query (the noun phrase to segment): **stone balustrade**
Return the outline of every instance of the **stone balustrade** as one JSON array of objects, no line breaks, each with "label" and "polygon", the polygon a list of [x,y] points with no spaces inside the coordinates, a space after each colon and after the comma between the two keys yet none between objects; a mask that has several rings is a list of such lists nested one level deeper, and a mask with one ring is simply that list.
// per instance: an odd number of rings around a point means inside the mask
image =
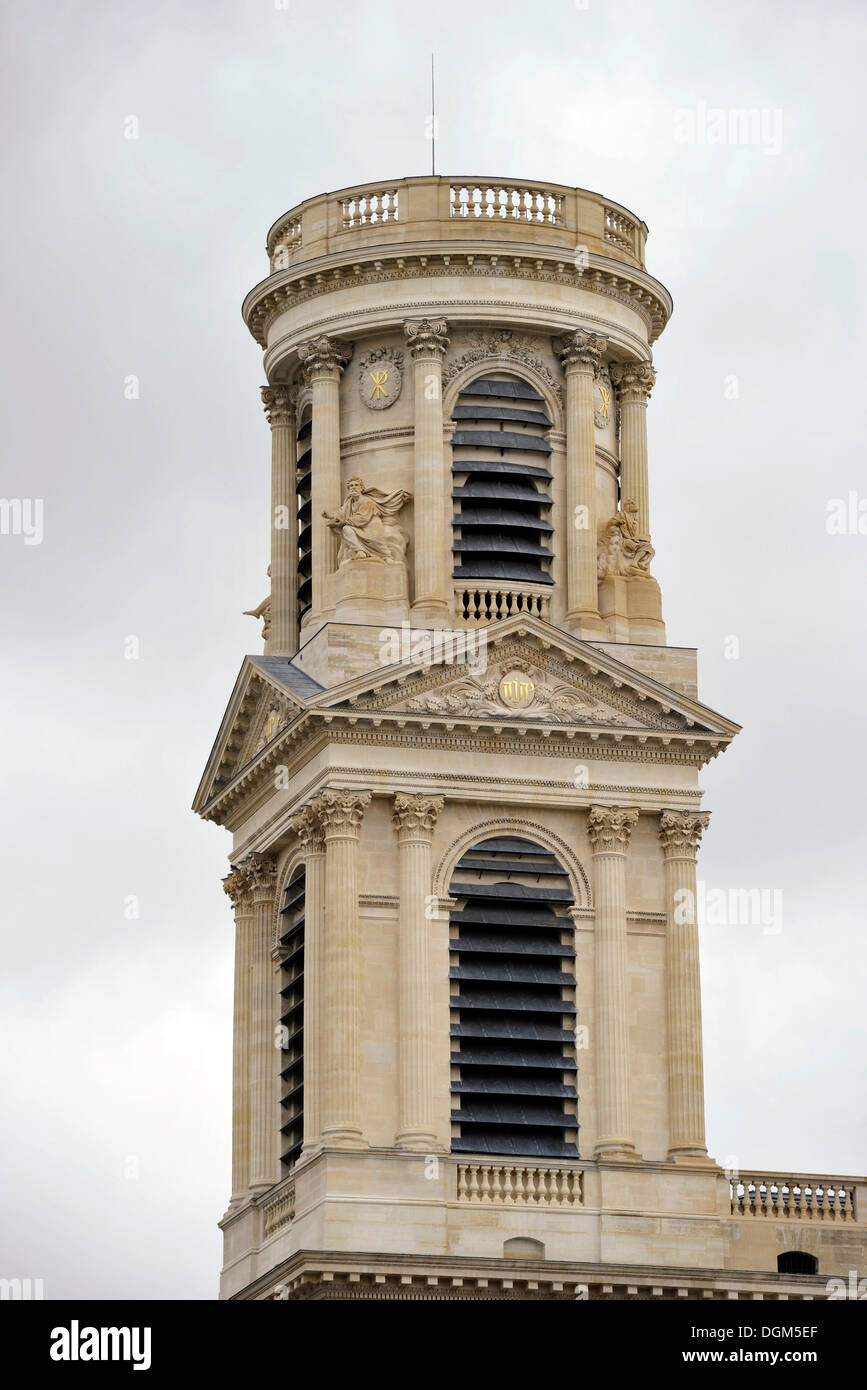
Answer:
[{"label": "stone balustrade", "polygon": [[295,1209],[295,1182],[284,1183],[262,1206],[262,1220],[263,1240],[275,1234],[294,1219]]},{"label": "stone balustrade", "polygon": [[512,1165],[507,1162],[493,1162],[488,1164],[459,1163],[457,1170],[457,1195],[459,1201],[500,1205],[579,1206],[583,1205],[583,1174],[581,1169],[561,1167]]},{"label": "stone balustrade", "polygon": [[313,197],[284,213],[271,228],[266,242],[273,272],[290,268],[293,264],[340,252],[358,254],[367,246],[421,243],[465,243],[494,238],[514,248],[518,245],[562,250],[565,264],[574,265],[577,248],[643,269],[647,227],[627,209],[587,190],[561,185],[493,178],[428,176],[402,179],[388,184],[365,184]]},{"label": "stone balustrade", "polygon": [[731,1214],[749,1217],[780,1217],[802,1221],[856,1221],[855,1189],[859,1180],[851,1177],[821,1177],[799,1174],[754,1173],[742,1173],[730,1180]]},{"label": "stone balustrade", "polygon": [[471,588],[464,586],[455,586],[455,613],[457,623],[472,626],[510,617],[519,613],[547,619],[549,611],[549,592],[542,586],[527,586],[496,588]]}]

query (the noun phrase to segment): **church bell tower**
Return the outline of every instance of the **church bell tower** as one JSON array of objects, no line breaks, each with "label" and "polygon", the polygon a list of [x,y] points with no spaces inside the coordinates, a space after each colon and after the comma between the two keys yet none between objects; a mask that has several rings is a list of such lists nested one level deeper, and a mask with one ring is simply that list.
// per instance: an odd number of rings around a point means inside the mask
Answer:
[{"label": "church bell tower", "polygon": [[[623,206],[581,188],[497,179],[417,177],[314,196],[277,219],[266,240],[271,272],[245,298],[244,321],[265,355],[262,400],[271,438],[270,594],[250,612],[263,623],[264,652],[245,658],[195,800],[195,811],[233,834],[227,891],[236,927],[231,1196],[224,1218],[224,1299],[423,1298],[727,1297],[740,1287],[779,1289],[777,1209],[760,1223],[742,1202],[754,1190],[718,1167],[705,1142],[695,858],[708,823],[698,777],[739,729],[698,700],[695,651],[667,644],[654,552],[646,415],[655,377],[651,350],[673,310],[669,293],[645,268],[646,225]],[[856,1187],[849,1186],[822,1238],[852,1239]]]}]

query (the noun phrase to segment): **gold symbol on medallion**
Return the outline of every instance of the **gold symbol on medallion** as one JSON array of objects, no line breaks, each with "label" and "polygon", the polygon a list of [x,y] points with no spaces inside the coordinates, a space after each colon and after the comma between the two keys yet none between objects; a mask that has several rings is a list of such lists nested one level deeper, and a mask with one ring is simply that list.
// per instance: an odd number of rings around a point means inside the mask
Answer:
[{"label": "gold symbol on medallion", "polygon": [[533,701],[535,697],[535,684],[529,677],[519,672],[510,672],[501,679],[499,687],[499,694],[503,703],[511,708],[519,709],[528,707]]},{"label": "gold symbol on medallion", "polygon": [[370,372],[370,377],[373,384],[373,388],[370,393],[369,399],[380,400],[388,397],[388,393],[385,387],[389,374],[387,369],[381,369]]},{"label": "gold symbol on medallion", "polygon": [[601,401],[601,405],[599,413],[605,420],[609,420],[609,408],[611,396],[611,391],[599,384],[598,389],[600,393]]},{"label": "gold symbol on medallion", "polygon": [[276,730],[278,719],[276,712],[271,711],[267,719],[264,730],[266,740],[270,740]]}]

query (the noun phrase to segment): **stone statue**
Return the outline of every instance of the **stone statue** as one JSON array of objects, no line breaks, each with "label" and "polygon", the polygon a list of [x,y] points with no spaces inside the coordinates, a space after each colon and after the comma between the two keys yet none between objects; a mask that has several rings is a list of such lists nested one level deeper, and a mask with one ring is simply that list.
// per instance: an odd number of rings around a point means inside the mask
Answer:
[{"label": "stone statue", "polygon": [[609,520],[598,542],[597,559],[597,573],[599,581],[609,577],[649,577],[649,566],[655,552],[648,538],[640,536],[637,519],[638,506],[633,500],[625,500],[620,511]]},{"label": "stone statue", "polygon": [[408,538],[394,520],[412,494],[401,490],[386,494],[375,488],[367,488],[359,477],[348,479],[346,497],[338,514],[322,513],[329,526],[341,533],[341,543],[338,554],[338,567],[359,559],[373,560],[389,564],[404,564]]},{"label": "stone statue", "polygon": [[[271,593],[253,610],[244,610],[244,615],[263,619],[262,638],[267,641],[270,635],[271,619]],[[270,579],[271,573],[271,566],[269,565],[267,569],[267,574]]]}]

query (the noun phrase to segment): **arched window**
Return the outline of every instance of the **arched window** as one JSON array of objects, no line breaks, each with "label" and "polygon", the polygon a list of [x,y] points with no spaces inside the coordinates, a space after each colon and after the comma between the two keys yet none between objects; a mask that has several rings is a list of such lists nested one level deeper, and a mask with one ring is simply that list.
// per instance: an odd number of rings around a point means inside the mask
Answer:
[{"label": "arched window", "polygon": [[573,901],[568,876],[553,853],[523,838],[501,835],[476,843],[459,861],[448,891],[459,902],[450,919],[452,1038],[453,1151],[463,1152],[577,1158],[576,1080],[573,928],[566,911]]},{"label": "arched window", "polygon": [[782,1252],[777,1258],[777,1271],[781,1273],[811,1275],[818,1273],[818,1259],[814,1256],[799,1250]]},{"label": "arched window", "polygon": [[305,871],[302,865],[294,873],[284,892],[279,933],[279,941],[283,956],[281,971],[281,1026],[285,1030],[282,1035],[281,1070],[282,1087],[281,1100],[282,1164],[287,1168],[295,1162],[300,1153],[303,1139],[303,1040]]},{"label": "arched window", "polygon": [[[472,608],[474,590],[515,590],[527,585],[551,585],[550,565],[551,509],[549,458],[552,451],[547,436],[552,423],[545,410],[545,399],[529,383],[501,371],[468,383],[460,393],[452,415],[457,427],[453,436],[454,578],[468,593],[467,605]],[[511,607],[501,613],[502,603],[496,603],[496,616],[506,616]]]},{"label": "arched window", "polygon": [[297,432],[297,453],[296,472],[298,544],[298,624],[311,605],[312,601],[312,517],[311,494],[312,428],[312,409],[308,404],[300,414]]}]

